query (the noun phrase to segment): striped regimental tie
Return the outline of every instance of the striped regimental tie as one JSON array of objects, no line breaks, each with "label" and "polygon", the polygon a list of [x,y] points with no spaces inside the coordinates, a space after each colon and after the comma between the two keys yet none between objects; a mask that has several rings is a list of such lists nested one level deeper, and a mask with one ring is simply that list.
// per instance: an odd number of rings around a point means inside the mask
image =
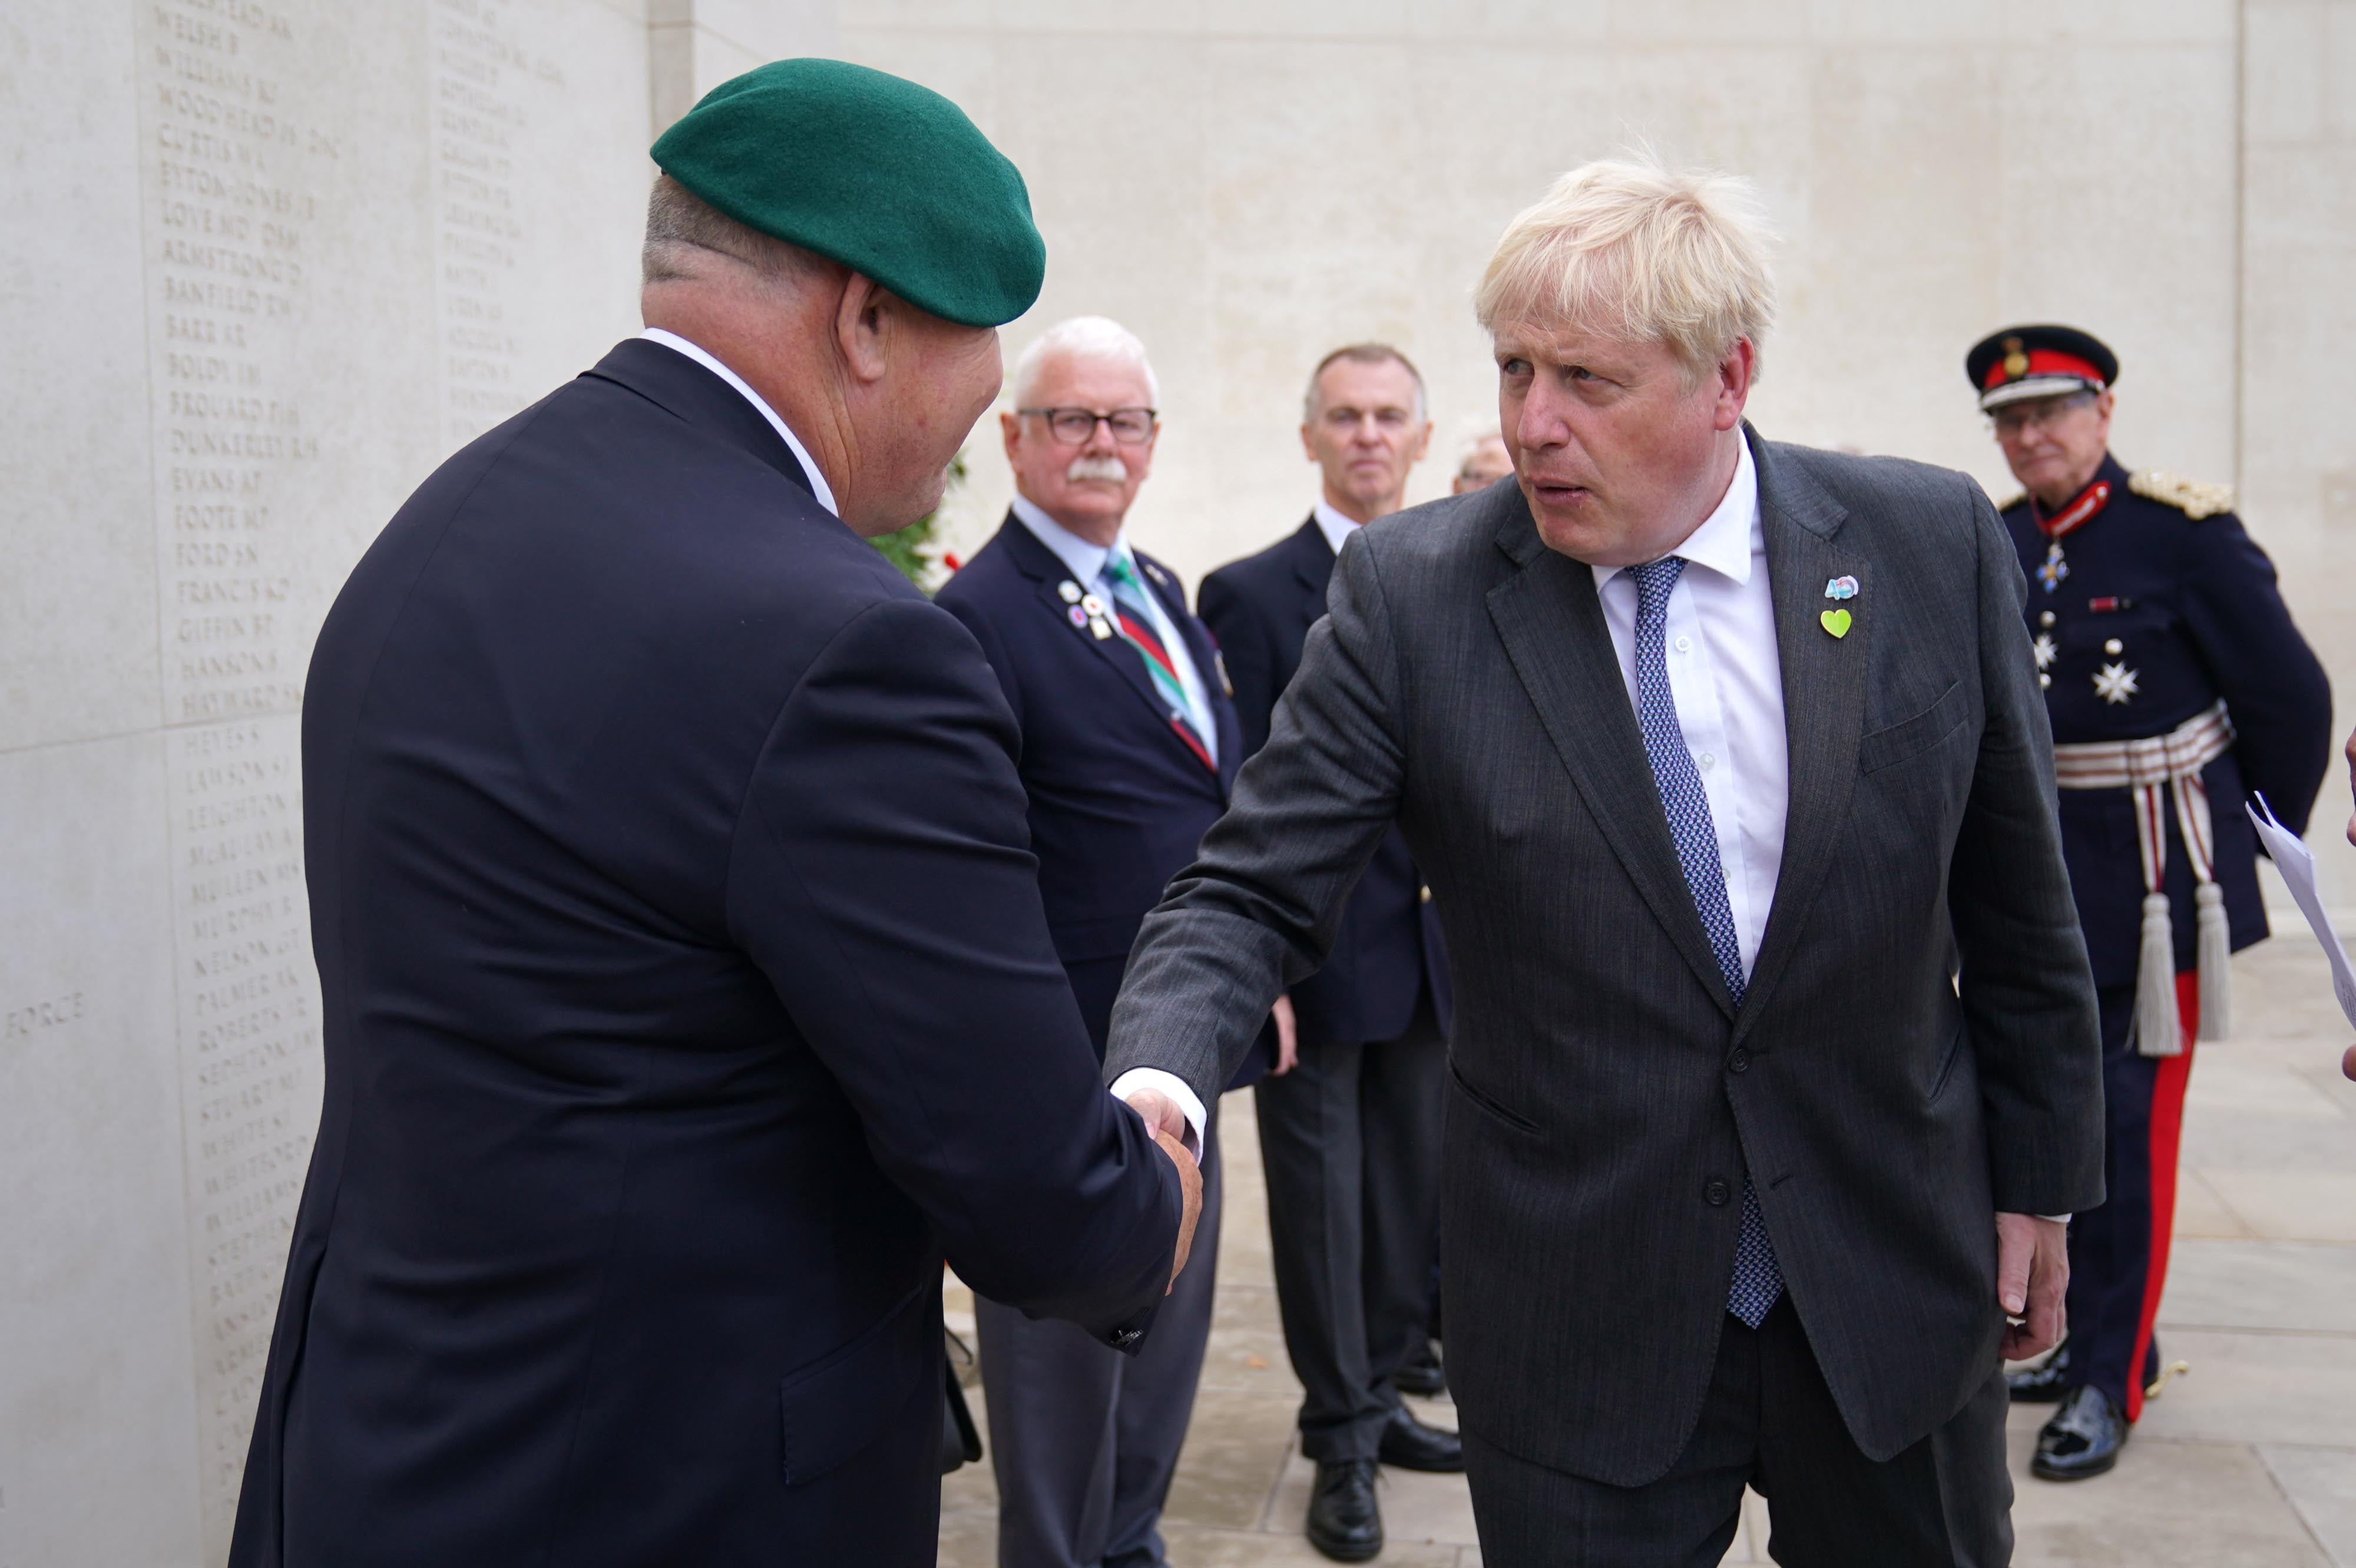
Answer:
[{"label": "striped regimental tie", "polygon": [[[1625,570],[1639,593],[1634,639],[1638,718],[1646,751],[1685,877],[1735,1006],[1740,1009],[1747,984],[1708,797],[1683,736],[1665,663],[1665,618],[1670,596],[1686,564],[1682,558],[1670,557]],[[1748,1170],[1743,1180],[1741,1219],[1727,1308],[1750,1327],[1757,1328],[1785,1288]]]},{"label": "striped regimental tie", "polygon": [[1216,763],[1203,736],[1208,733],[1208,715],[1199,711],[1181,677],[1164,639],[1165,629],[1175,635],[1140,577],[1132,556],[1124,544],[1108,555],[1101,570],[1112,593],[1118,628],[1124,639],[1139,651],[1174,729],[1205,767],[1215,772]]}]

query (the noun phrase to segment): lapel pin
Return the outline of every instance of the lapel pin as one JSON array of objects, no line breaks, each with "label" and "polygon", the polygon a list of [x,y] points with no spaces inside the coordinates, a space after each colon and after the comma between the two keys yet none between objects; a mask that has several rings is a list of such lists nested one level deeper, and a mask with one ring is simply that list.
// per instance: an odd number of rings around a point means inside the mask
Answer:
[{"label": "lapel pin", "polygon": [[1098,640],[1110,639],[1114,635],[1113,628],[1108,621],[1100,616],[1090,619],[1088,623],[1090,630]]},{"label": "lapel pin", "polygon": [[1076,582],[1067,579],[1058,584],[1057,592],[1060,597],[1068,605],[1077,605],[1082,597],[1081,590]]},{"label": "lapel pin", "polygon": [[1829,580],[1825,590],[1825,597],[1837,601],[1854,598],[1858,593],[1858,579],[1852,575],[1843,575]]},{"label": "lapel pin", "polygon": [[1844,639],[1851,628],[1853,622],[1851,612],[1844,607],[1823,611],[1820,617],[1820,622],[1826,631],[1836,639]]},{"label": "lapel pin", "polygon": [[1106,614],[1106,608],[1102,600],[1095,594],[1088,594],[1079,600],[1081,607],[1087,615],[1092,618],[1102,618]]},{"label": "lapel pin", "polygon": [[1084,610],[1076,605],[1070,607],[1067,612],[1071,623],[1076,628],[1085,628],[1088,623],[1088,618]]}]

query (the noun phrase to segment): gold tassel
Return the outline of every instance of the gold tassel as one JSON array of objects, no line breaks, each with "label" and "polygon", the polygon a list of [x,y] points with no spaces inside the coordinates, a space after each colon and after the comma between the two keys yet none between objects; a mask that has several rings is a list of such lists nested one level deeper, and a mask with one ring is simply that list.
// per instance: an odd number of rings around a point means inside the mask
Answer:
[{"label": "gold tassel", "polygon": [[2143,921],[2135,1021],[2137,1049],[2144,1057],[2171,1057],[2183,1050],[2175,983],[2173,935],[2169,899],[2165,893],[2149,893],[2143,902]]},{"label": "gold tassel", "polygon": [[2200,993],[2199,1040],[2223,1041],[2230,1032],[2230,930],[2221,887],[2214,882],[2200,884],[2196,895],[2198,928],[2197,943],[2197,971]]},{"label": "gold tassel", "polygon": [[2155,1400],[2160,1397],[2169,1382],[2178,1375],[2189,1375],[2190,1369],[2188,1361],[2178,1359],[2165,1368],[2157,1380],[2148,1385],[2145,1391],[2146,1400]]}]

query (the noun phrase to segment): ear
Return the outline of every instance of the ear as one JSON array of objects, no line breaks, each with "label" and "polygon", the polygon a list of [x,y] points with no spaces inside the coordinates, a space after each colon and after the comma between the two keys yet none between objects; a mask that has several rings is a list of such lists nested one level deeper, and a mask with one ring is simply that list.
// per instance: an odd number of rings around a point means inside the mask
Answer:
[{"label": "ear", "polygon": [[1306,458],[1312,462],[1320,462],[1319,456],[1312,443],[1309,425],[1305,423],[1300,428],[1300,435],[1303,452]]},{"label": "ear", "polygon": [[1011,412],[1001,411],[1000,415],[1004,451],[1011,467],[1015,461],[1020,435],[1020,416]]},{"label": "ear", "polygon": [[1408,460],[1410,464],[1422,461],[1426,456],[1434,429],[1434,422],[1425,421],[1416,437],[1408,453]]},{"label": "ear", "polygon": [[837,345],[850,376],[856,381],[873,384],[885,374],[897,325],[898,300],[878,283],[857,272],[850,272],[835,309],[834,328]]},{"label": "ear", "polygon": [[1717,367],[1718,392],[1714,410],[1714,428],[1729,432],[1740,426],[1755,368],[1755,347],[1748,337],[1740,337],[1731,345]]}]

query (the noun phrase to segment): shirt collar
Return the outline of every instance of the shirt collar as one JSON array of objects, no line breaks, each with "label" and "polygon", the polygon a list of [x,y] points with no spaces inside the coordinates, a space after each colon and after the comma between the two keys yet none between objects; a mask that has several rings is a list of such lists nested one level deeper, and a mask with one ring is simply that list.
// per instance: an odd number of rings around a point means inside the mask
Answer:
[{"label": "shirt collar", "polygon": [[[1757,553],[1763,549],[1763,531],[1761,525],[1756,471],[1747,437],[1740,442],[1737,469],[1726,493],[1715,510],[1671,554],[1708,568],[1738,584],[1748,584]],[[1597,565],[1590,567],[1599,589],[1625,568]]]},{"label": "shirt collar", "polygon": [[826,479],[802,443],[766,402],[722,361],[696,344],[664,328],[646,328],[638,336],[674,349],[711,371],[745,397],[786,443],[809,481],[813,498],[829,512],[840,517],[840,507]]},{"label": "shirt collar", "polygon": [[1347,539],[1362,526],[1333,507],[1321,494],[1313,509],[1313,518],[1337,558]]},{"label": "shirt collar", "polygon": [[1084,586],[1093,585],[1101,575],[1108,558],[1125,546],[1125,527],[1111,547],[1097,544],[1066,529],[1029,499],[1018,493],[1012,498],[1011,509],[1014,516],[1068,568],[1076,581]]}]

